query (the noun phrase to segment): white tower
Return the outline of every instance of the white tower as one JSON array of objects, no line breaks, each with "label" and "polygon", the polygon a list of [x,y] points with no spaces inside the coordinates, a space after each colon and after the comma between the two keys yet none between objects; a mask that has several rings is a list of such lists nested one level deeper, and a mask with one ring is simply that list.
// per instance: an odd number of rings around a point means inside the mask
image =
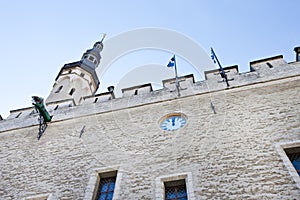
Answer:
[{"label": "white tower", "polygon": [[55,83],[52,90],[46,100],[46,104],[47,103],[65,100],[69,99],[73,99],[76,106],[82,102],[83,97],[87,96],[94,95],[98,88],[100,83],[97,76],[95,70],[98,66],[101,58],[100,54],[101,50],[102,52],[103,46],[102,40],[95,43],[92,49],[87,50],[83,55],[80,61],[75,62],[66,64],[63,66],[55,80]]}]

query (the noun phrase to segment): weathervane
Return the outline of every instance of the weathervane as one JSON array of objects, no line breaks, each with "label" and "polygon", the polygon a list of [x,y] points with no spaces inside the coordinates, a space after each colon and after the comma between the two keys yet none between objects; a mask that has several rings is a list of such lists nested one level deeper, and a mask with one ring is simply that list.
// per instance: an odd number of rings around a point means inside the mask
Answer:
[{"label": "weathervane", "polygon": [[36,110],[39,114],[39,119],[38,117],[39,125],[39,132],[37,138],[39,140],[45,131],[47,127],[47,122],[50,122],[52,118],[49,114],[45,107],[44,103],[44,99],[40,97],[36,96],[32,96],[32,101],[34,106]]},{"label": "weathervane", "polygon": [[102,43],[107,34],[106,33],[102,33],[102,39],[99,41]]}]

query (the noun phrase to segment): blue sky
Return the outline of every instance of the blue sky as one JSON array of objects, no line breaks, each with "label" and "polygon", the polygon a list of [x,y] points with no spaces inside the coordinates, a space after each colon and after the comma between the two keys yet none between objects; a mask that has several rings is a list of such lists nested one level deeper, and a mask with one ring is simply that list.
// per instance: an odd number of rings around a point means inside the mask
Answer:
[{"label": "blue sky", "polygon": [[[162,1],[156,0],[129,0],[125,1],[109,0],[88,0],[84,1],[68,0],[60,1],[56,0],[48,1],[20,1],[0,1],[0,22],[1,26],[0,39],[1,78],[0,83],[1,97],[0,113],[3,117],[7,116],[10,110],[31,106],[31,95],[36,94],[46,98],[51,90],[55,78],[61,67],[66,63],[79,60],[84,52],[93,45],[95,41],[99,40],[103,32],[107,33],[108,38],[133,29],[148,27],[166,28],[177,31],[191,38],[201,45],[209,53],[210,46],[214,48],[223,66],[238,64],[241,72],[248,71],[250,61],[282,54],[288,62],[294,61],[295,57],[293,50],[294,46],[300,46],[300,30],[298,13],[300,2],[296,0],[253,0],[249,1],[235,0],[189,0],[185,1],[173,0],[166,0]],[[161,63],[167,63],[164,58]]]}]

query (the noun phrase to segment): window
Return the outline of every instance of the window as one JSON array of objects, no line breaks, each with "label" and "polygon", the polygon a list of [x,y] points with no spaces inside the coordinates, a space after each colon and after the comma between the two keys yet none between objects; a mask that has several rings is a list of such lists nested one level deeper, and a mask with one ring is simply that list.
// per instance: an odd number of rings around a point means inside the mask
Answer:
[{"label": "window", "polygon": [[295,147],[293,148],[285,149],[285,151],[289,159],[296,171],[297,171],[298,175],[300,175],[300,147]]},{"label": "window", "polygon": [[89,59],[90,61],[94,61],[94,57],[92,56],[90,56]]},{"label": "window", "polygon": [[282,143],[277,143],[275,146],[278,153],[282,159],[283,162],[286,167],[286,168],[295,182],[298,188],[300,189],[300,140],[296,140],[298,141],[294,141]]},{"label": "window", "polygon": [[96,48],[101,49],[102,49],[102,46],[98,43],[96,46]]},{"label": "window", "polygon": [[62,90],[63,86],[62,85],[54,92],[57,93],[58,93]]},{"label": "window", "polygon": [[187,195],[186,184],[184,179],[180,180],[167,182],[164,183],[165,187],[165,200],[187,200]]},{"label": "window", "polygon": [[80,76],[83,77],[86,75],[83,73],[81,73]]},{"label": "window", "polygon": [[72,96],[75,91],[75,88],[72,88],[69,93],[69,95],[71,95]]},{"label": "window", "polygon": [[91,175],[89,181],[85,190],[85,194],[83,199],[95,200],[104,199],[108,200],[113,199],[121,199],[120,196],[121,191],[120,190],[123,173],[119,171],[119,167],[115,166],[111,166],[111,167],[100,168],[96,169],[95,170]]},{"label": "window", "polygon": [[134,95],[137,95],[138,94],[138,90],[135,90]]},{"label": "window", "polygon": [[187,172],[185,173],[173,174],[165,176],[157,177],[156,180],[156,186],[155,199],[174,200],[196,200],[193,187],[192,173],[191,172]]},{"label": "window", "polygon": [[100,178],[100,182],[98,190],[97,198],[95,199],[100,200],[112,200],[115,186],[116,181],[116,177],[110,177],[108,178]]},{"label": "window", "polygon": [[115,187],[116,183],[117,173],[116,171],[110,171],[112,172],[100,173],[99,175],[100,179],[99,184],[97,191],[97,193],[96,200],[112,200],[113,198]]}]

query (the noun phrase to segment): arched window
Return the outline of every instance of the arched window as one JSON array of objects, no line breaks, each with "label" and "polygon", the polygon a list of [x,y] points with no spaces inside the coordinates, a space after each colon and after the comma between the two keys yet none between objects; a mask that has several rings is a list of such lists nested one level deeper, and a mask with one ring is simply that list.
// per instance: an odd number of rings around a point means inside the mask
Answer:
[{"label": "arched window", "polygon": [[94,61],[95,58],[92,56],[90,56],[89,59],[90,61]]},{"label": "arched window", "polygon": [[62,85],[54,92],[57,93],[58,93],[62,90],[63,86]]},{"label": "arched window", "polygon": [[75,88],[72,88],[69,93],[69,95],[71,95],[72,96],[75,91]]}]

